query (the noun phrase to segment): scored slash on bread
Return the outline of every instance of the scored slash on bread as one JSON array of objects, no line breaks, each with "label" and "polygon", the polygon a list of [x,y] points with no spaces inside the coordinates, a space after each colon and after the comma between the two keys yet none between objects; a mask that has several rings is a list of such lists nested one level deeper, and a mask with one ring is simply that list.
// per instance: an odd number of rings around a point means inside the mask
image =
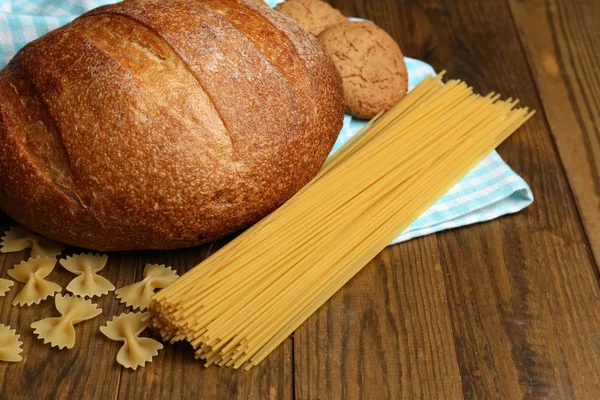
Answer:
[{"label": "scored slash on bread", "polygon": [[16,334],[16,330],[10,328],[10,327],[0,324],[0,361],[11,362],[19,362],[22,360],[22,356],[20,355],[23,351],[21,347],[23,343],[19,340],[21,335]]},{"label": "scored slash on bread", "polygon": [[86,297],[97,297],[108,294],[109,291],[113,291],[115,287],[109,280],[97,273],[104,268],[108,260],[108,255],[88,254],[81,254],[70,256],[65,259],[61,259],[59,262],[66,270],[78,276],[69,283],[66,289],[70,292],[77,296]]},{"label": "scored slash on bread", "polygon": [[125,303],[127,307],[132,307],[134,310],[139,309],[143,311],[150,305],[155,289],[160,289],[164,288],[176,280],[178,277],[177,273],[164,265],[151,264],[147,264],[144,269],[142,281],[126,286],[115,291],[116,297],[121,300],[121,303]]},{"label": "scored slash on bread", "polygon": [[147,328],[148,324],[145,320],[148,314],[139,312],[137,313],[126,313],[122,314],[110,321],[104,326],[100,327],[100,331],[111,340],[124,342],[116,357],[117,362],[125,367],[135,370],[139,367],[145,367],[146,362],[151,362],[153,357],[158,355],[158,351],[163,348],[163,344],[151,338],[139,337],[139,335]]},{"label": "scored slash on bread", "polygon": [[62,350],[65,347],[69,349],[74,347],[76,336],[74,325],[83,321],[91,319],[101,314],[102,310],[95,304],[88,300],[73,296],[67,295],[63,296],[59,294],[55,298],[55,305],[61,316],[48,318],[32,323],[31,327],[36,335],[46,344],[50,343],[52,347],[57,347]]},{"label": "scored slash on bread", "polygon": [[61,244],[36,234],[21,226],[12,226],[1,239],[0,246],[0,252],[5,253],[16,252],[31,248],[30,258],[45,257],[55,257],[59,255],[65,247]]},{"label": "scored slash on bread", "polygon": [[22,262],[6,273],[17,281],[26,284],[13,300],[12,305],[29,306],[33,304],[37,304],[49,297],[62,290],[61,286],[53,282],[48,281],[44,279],[53,271],[56,264],[56,259],[47,257],[37,257]]},{"label": "scored slash on bread", "polygon": [[100,7],[26,45],[0,73],[0,112],[4,118],[0,128],[0,167],[3,179],[0,207],[10,216],[32,230],[74,246],[100,251],[117,250],[174,249],[207,243],[253,224],[280,206],[316,175],[332,148],[343,124],[343,104],[341,82],[332,62],[316,39],[279,13],[248,0],[163,1],[126,1]]}]

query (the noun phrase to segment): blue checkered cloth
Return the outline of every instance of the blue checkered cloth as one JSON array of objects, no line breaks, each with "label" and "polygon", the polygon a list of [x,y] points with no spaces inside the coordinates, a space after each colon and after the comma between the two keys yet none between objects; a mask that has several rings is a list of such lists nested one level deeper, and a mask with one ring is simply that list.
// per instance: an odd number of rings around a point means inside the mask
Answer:
[{"label": "blue checkered cloth", "polygon": [[[392,243],[397,243],[421,236],[444,230],[490,220],[508,214],[517,212],[533,203],[533,195],[527,183],[510,169],[497,153],[493,152],[457,184]],[[117,2],[113,0],[0,0],[0,68],[4,66],[24,45],[49,31],[67,23],[79,15],[97,6]],[[421,61],[406,58],[409,78],[409,88],[413,88],[427,76],[436,73],[431,66]],[[357,120],[347,115],[344,122],[344,126],[334,147],[334,153],[364,125],[364,121]],[[273,6],[281,0],[268,0],[269,5]]]}]

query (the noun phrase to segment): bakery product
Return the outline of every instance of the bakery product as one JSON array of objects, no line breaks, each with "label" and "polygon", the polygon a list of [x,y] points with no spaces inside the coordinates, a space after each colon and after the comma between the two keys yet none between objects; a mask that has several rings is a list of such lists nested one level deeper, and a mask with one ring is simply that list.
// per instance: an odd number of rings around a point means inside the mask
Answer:
[{"label": "bakery product", "polygon": [[319,0],[289,0],[277,5],[275,9],[291,18],[299,25],[313,35],[317,36],[327,28],[338,23],[347,21],[347,18],[338,10],[329,5],[329,4]]},{"label": "bakery product", "polygon": [[49,238],[73,245],[98,250],[169,249],[202,244],[250,225],[284,203],[316,174],[330,151],[342,125],[344,107],[341,82],[334,65],[317,40],[278,13],[247,0],[166,0],[162,1],[132,0],[94,9],[73,22],[25,46],[0,74],[0,207],[18,223]]},{"label": "bakery product", "polygon": [[369,119],[381,111],[385,111],[389,109],[406,95],[408,84],[408,77],[407,70],[403,55],[398,44],[389,34],[379,27],[369,22],[345,22],[333,26],[324,31],[319,37],[320,42],[333,59],[343,80],[345,99],[349,113],[358,118]]},{"label": "bakery product", "polygon": [[327,52],[333,59],[343,80],[344,94],[348,112],[358,118],[371,119],[381,111],[386,111],[394,105],[405,96],[408,86],[408,73],[402,52],[396,41],[386,32],[374,24],[367,22],[355,22],[347,21],[330,27],[319,35],[319,40]]},{"label": "bakery product", "polygon": [[0,207],[20,224],[50,238],[72,245],[98,250],[165,249],[199,245],[248,226],[281,205],[316,174],[331,149],[343,122],[343,104],[341,82],[332,62],[315,39],[276,12],[247,0],[151,1],[133,0],[95,9],[66,26],[48,34],[25,47],[0,74]]}]

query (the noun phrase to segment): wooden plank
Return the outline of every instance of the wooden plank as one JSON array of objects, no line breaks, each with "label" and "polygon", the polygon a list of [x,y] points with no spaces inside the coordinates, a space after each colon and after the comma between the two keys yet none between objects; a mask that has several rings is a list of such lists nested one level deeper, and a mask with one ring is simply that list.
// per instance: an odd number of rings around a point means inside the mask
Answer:
[{"label": "wooden plank", "polygon": [[[7,324],[18,331],[24,344],[23,360],[20,364],[0,363],[0,385],[3,393],[11,393],[11,399],[41,397],[94,399],[117,398],[153,398],[206,399],[223,398],[266,399],[289,399],[293,397],[292,374],[292,339],[288,340],[263,364],[249,373],[216,368],[205,369],[200,362],[194,360],[192,349],[185,345],[167,345],[152,362],[136,371],[121,368],[114,358],[123,343],[111,341],[100,334],[99,327],[120,313],[129,311],[112,293],[96,301],[103,309],[103,314],[95,319],[76,325],[77,341],[74,349],[60,351],[38,340],[29,327],[32,322],[56,314],[53,300],[49,299],[36,306],[21,309],[11,306],[12,300],[22,285],[16,284],[5,298],[0,298],[0,323]],[[162,252],[110,253],[108,265],[102,273],[118,288],[133,283],[142,276],[143,267],[148,263],[166,264],[175,268],[181,273],[200,262],[226,242],[222,241],[213,245],[178,251]],[[6,277],[6,271],[27,256],[25,252],[0,255],[1,276]],[[58,265],[49,278],[64,288],[74,276]],[[9,219],[0,213],[0,229],[5,230],[9,225]],[[65,254],[73,254],[72,249]],[[147,331],[143,336],[151,335]]]},{"label": "wooden plank", "polygon": [[[121,344],[105,340],[97,328],[125,309],[110,295],[102,299],[104,315],[76,326],[78,342],[74,350],[59,352],[36,339],[28,327],[35,320],[55,314],[52,300],[21,310],[9,305],[21,284],[0,300],[0,322],[16,327],[25,343],[24,362],[17,364],[0,363],[0,394],[10,393],[10,398],[291,398],[295,392],[297,398],[448,397],[499,398],[525,397],[592,398],[600,391],[598,374],[600,355],[600,300],[591,258],[585,247],[586,239],[550,136],[544,113],[501,148],[501,154],[531,184],[538,201],[533,207],[514,217],[417,240],[385,251],[294,334],[295,353],[290,339],[251,374],[204,367],[194,361],[185,345],[169,346],[143,370],[122,372],[114,358]],[[482,91],[497,90],[522,97],[523,102],[542,110],[506,6],[503,2],[448,2],[440,0],[397,2],[392,0],[336,2],[346,14],[371,18],[392,33],[401,43],[408,56],[424,59],[438,68],[448,69],[450,77],[462,77]],[[185,251],[112,254],[106,274],[117,287],[132,283],[146,262],[168,263],[182,271],[205,257],[207,247]],[[552,129],[568,117],[554,116],[560,105],[548,106],[556,92],[544,93],[536,63],[532,60]],[[511,3],[527,46],[538,46],[523,28],[528,18],[519,19],[518,8],[542,3],[528,1]],[[27,254],[0,255],[1,277]],[[557,135],[559,145],[583,215],[587,212],[573,178],[574,172]],[[50,278],[65,286],[73,276],[58,267]],[[582,98],[592,95],[587,86],[568,89]],[[589,177],[580,184],[595,182],[590,160]],[[573,74],[569,86],[585,79]],[[0,228],[8,225],[6,218],[0,215]],[[591,236],[589,214],[583,216]]]},{"label": "wooden plank", "polygon": [[[188,344],[165,345],[165,349],[145,368],[134,371],[124,369],[118,399],[170,398],[185,399],[291,399],[293,395],[293,385],[292,340],[288,339],[263,363],[249,372],[215,367],[205,368],[201,362],[194,359],[193,350]],[[174,268],[181,274],[207,257],[209,248],[212,253],[225,242],[221,241],[213,246],[169,252],[145,252],[141,257],[137,276],[142,276],[143,266],[147,263],[165,264]]]},{"label": "wooden plank", "polygon": [[[424,238],[386,250],[360,273],[302,326],[294,333],[296,398],[301,399],[407,398],[462,398],[462,391],[442,271],[439,267],[440,256],[435,238]],[[401,6],[395,1],[341,1],[329,1],[346,15],[368,18],[377,22],[403,44],[403,39],[411,36],[405,34],[405,27],[395,18]]]},{"label": "wooden plank", "polygon": [[297,399],[422,398],[462,398],[462,391],[439,255],[435,239],[431,237],[417,240],[387,249],[364,269],[302,326],[294,334],[296,393]]},{"label": "wooden plank", "polygon": [[600,73],[598,69],[600,48],[600,9],[596,0],[581,0],[519,1],[509,0],[510,5],[529,61],[533,70],[533,75],[541,95],[542,103],[548,116],[549,123],[579,208],[595,259],[600,262]]},{"label": "wooden plank", "polygon": [[[10,326],[20,334],[23,345],[23,361],[19,363],[0,363],[0,398],[9,393],[11,399],[51,398],[96,399],[115,398],[118,389],[121,367],[115,364],[115,356],[120,344],[103,338],[98,328],[123,309],[116,300],[113,293],[92,300],[103,308],[103,314],[91,320],[76,325],[76,343],[73,349],[59,350],[43,343],[33,332],[30,326],[32,322],[45,318],[59,315],[55,308],[53,298],[49,298],[40,304],[27,307],[12,307],[11,302],[24,285],[16,282],[6,297],[0,297],[0,323]],[[134,281],[136,254],[111,254],[106,269],[100,273],[107,278],[117,287]],[[20,253],[0,254],[0,277],[8,278],[5,272],[28,257],[29,249]],[[63,294],[68,293],[65,288],[74,276],[58,265],[47,279],[62,285]],[[3,233],[10,224],[9,219],[0,212],[0,229]]]},{"label": "wooden plank", "polygon": [[165,399],[275,399],[289,399],[293,398],[292,363],[292,340],[290,339],[283,344],[262,364],[249,372],[214,367],[204,368],[202,363],[194,360],[192,349],[186,344],[169,345],[146,368],[136,371],[124,370],[118,399],[144,399],[148,398]]},{"label": "wooden plank", "polygon": [[450,77],[463,78],[481,92],[496,91],[521,98],[523,103],[540,111],[536,117],[499,149],[507,162],[530,183],[537,200],[532,207],[519,214],[477,226],[438,234],[442,257],[465,395],[470,398],[520,398],[527,397],[574,398],[594,398],[600,391],[600,378],[597,373],[600,366],[600,297],[594,271],[594,262],[586,246],[586,238],[542,108],[507,5],[503,2],[451,2],[435,0],[400,7],[407,21],[410,14],[423,23],[410,25],[418,32],[413,35],[409,54],[422,57],[437,67],[448,69]]},{"label": "wooden plank", "polygon": [[[593,269],[593,262],[585,247],[586,240],[542,111],[538,117],[500,150],[508,162],[530,182],[538,200],[534,207],[518,215],[490,223],[437,235],[441,251],[465,396],[472,398],[519,398],[523,397],[592,398],[600,387],[597,371],[600,361],[598,333],[600,326],[599,295]],[[541,110],[539,99],[518,41],[509,10],[505,3],[423,1],[401,3],[390,1],[375,2],[354,1],[354,6],[334,1],[348,13],[358,9],[366,12],[360,16],[374,20],[397,37],[408,55],[427,60],[439,69],[449,69],[449,76],[464,78],[482,92],[496,90],[520,97],[524,103]],[[305,337],[313,336],[313,350],[303,361],[300,334],[296,332],[296,392],[302,399],[319,395],[334,398],[353,382],[358,382],[350,393],[354,396],[361,385],[375,388],[370,397],[385,397],[389,387],[376,379],[382,372],[376,366],[370,375],[364,371],[365,356],[342,355],[354,361],[340,364],[335,354],[329,364],[323,361],[314,342],[325,343],[325,349],[339,343],[353,343],[356,339],[344,334],[345,322],[357,319],[337,316],[333,305],[360,295],[351,289],[374,289],[362,282],[371,265],[307,323]],[[302,384],[302,371],[310,363],[328,372],[315,373],[303,382],[312,385],[308,390]],[[361,333],[362,343],[375,332],[388,345],[381,327],[374,323],[369,333]],[[361,310],[361,297],[351,303],[352,310]],[[324,335],[323,331],[337,327],[343,332]],[[368,375],[370,379],[365,385],[363,378]],[[395,260],[394,266],[406,265]]]}]

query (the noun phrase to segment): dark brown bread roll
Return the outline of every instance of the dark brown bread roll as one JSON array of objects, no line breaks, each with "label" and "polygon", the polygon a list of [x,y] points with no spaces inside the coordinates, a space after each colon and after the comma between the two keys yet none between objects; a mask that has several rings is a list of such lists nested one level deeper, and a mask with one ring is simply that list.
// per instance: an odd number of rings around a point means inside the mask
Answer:
[{"label": "dark brown bread roll", "polygon": [[168,249],[202,244],[250,225],[284,203],[316,174],[330,151],[342,124],[344,107],[341,80],[333,64],[316,39],[274,11],[248,0],[182,0],[144,1],[132,0],[98,8],[28,45],[0,73],[0,207],[17,222],[49,238],[72,245],[99,250]]},{"label": "dark brown bread roll", "polygon": [[347,18],[338,10],[334,8],[326,2],[318,0],[288,0],[277,5],[274,9],[293,19],[296,23],[315,36],[317,36],[327,28],[336,24],[347,21]]},{"label": "dark brown bread roll", "polygon": [[343,82],[344,94],[348,112],[357,118],[370,119],[376,116],[379,112],[389,110],[406,95],[408,87],[408,73],[403,54],[397,42],[383,29],[370,22],[354,22],[348,21],[332,26],[318,36],[321,43],[336,65]]}]

